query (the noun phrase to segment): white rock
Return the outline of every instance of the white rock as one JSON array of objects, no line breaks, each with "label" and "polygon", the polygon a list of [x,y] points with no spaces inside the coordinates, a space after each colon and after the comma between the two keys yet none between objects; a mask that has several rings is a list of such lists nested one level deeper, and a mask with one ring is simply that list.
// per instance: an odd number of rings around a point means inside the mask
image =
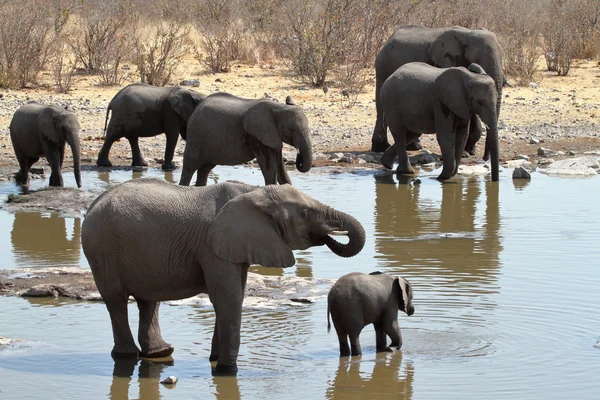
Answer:
[{"label": "white rock", "polygon": [[523,166],[531,167],[531,163],[526,159],[519,159],[515,160],[510,160],[503,163],[502,162],[502,167],[511,169],[514,168],[525,167]]},{"label": "white rock", "polygon": [[556,161],[552,163],[540,172],[543,172],[550,175],[586,176],[593,176],[598,174],[597,169],[600,168],[600,157],[594,156],[586,156],[567,159]]},{"label": "white rock", "polygon": [[459,166],[458,175],[470,176],[488,175],[490,172],[489,168],[485,165],[481,164],[477,165],[464,165]]},{"label": "white rock", "polygon": [[540,140],[534,137],[533,137],[531,138],[530,139],[529,144],[539,144],[540,142]]},{"label": "white rock", "polygon": [[174,376],[169,376],[160,382],[161,384],[168,385],[176,384],[178,380],[178,378]]}]

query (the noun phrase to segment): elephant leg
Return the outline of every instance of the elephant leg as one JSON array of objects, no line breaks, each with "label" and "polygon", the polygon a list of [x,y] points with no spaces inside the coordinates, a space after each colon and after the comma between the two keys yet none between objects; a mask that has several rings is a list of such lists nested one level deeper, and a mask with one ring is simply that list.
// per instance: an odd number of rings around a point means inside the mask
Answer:
[{"label": "elephant leg", "polygon": [[155,302],[138,299],[136,299],[138,306],[139,314],[138,340],[141,347],[140,357],[151,358],[157,358],[169,356],[173,353],[174,347],[163,340],[161,334],[159,322],[159,302]]},{"label": "elephant leg", "polygon": [[452,113],[444,113],[441,108],[434,111],[436,134],[436,138],[441,150],[443,161],[443,166],[441,174],[436,178],[439,180],[444,180],[449,179],[453,176],[455,169],[456,134],[455,117]]},{"label": "elephant leg", "polygon": [[362,352],[359,339],[360,331],[358,332],[351,332],[348,334],[350,342],[351,351],[351,355],[354,356],[362,355]]},{"label": "elephant leg", "polygon": [[29,171],[33,163],[37,162],[39,158],[34,158],[28,157],[22,154],[22,152],[15,146],[15,151],[20,166],[20,170],[15,175],[15,180],[17,184],[22,185],[27,185],[29,182]]},{"label": "elephant leg", "polygon": [[211,352],[209,357],[209,361],[211,362],[218,361],[219,354],[218,331],[218,325],[216,321],[215,322],[215,323],[213,335],[211,345]]},{"label": "elephant leg", "polygon": [[120,358],[137,357],[139,350],[136,345],[133,338],[128,321],[128,312],[127,308],[128,296],[112,296],[101,292],[103,298],[110,315],[113,333],[114,345],[110,355],[114,358]]},{"label": "elephant leg", "polygon": [[383,83],[386,79],[376,78],[376,91],[375,95],[376,111],[376,121],[372,137],[372,142],[371,151],[378,152],[384,152],[390,145],[387,139],[387,129],[383,122],[383,107],[381,103],[380,96],[380,90]]},{"label": "elephant leg", "polygon": [[131,136],[127,138],[130,144],[132,152],[132,166],[148,166],[147,162],[144,159],[141,153],[139,146],[139,137],[135,136]]},{"label": "elephant leg", "polygon": [[174,154],[178,139],[179,133],[177,130],[174,134],[173,132],[166,133],[166,145],[164,157],[164,162],[162,166],[162,170],[175,170],[177,167],[173,160]]},{"label": "elephant leg", "polygon": [[386,335],[382,322],[376,322],[375,321],[374,326],[376,337],[376,351],[378,352],[382,352],[386,350],[386,346],[387,342]]},{"label": "elephant leg", "polygon": [[483,127],[480,118],[475,114],[471,117],[470,125],[468,135],[468,139],[466,140],[466,144],[464,149],[467,153],[471,155],[475,155],[475,148],[477,143],[480,139],[483,131]]},{"label": "elephant leg", "polygon": [[264,145],[261,144],[252,149],[260,168],[263,175],[265,181],[265,185],[277,184],[277,170],[278,168],[276,156],[274,153],[276,151]]},{"label": "elephant leg", "polygon": [[280,184],[292,184],[291,180],[285,167],[285,165],[281,152],[277,152],[277,182]]},{"label": "elephant leg", "polygon": [[204,270],[209,297],[214,306],[216,319],[218,342],[218,352],[217,365],[213,371],[213,375],[235,375],[237,371],[237,358],[239,354],[242,307],[245,284],[247,277],[248,265],[232,264],[214,256],[209,261],[210,267]]},{"label": "elephant leg", "polygon": [[462,156],[465,149],[465,146],[468,140],[469,132],[469,121],[467,123],[460,125],[456,128],[456,135],[455,160],[455,168],[452,176],[457,175],[459,166],[461,162]]},{"label": "elephant leg", "polygon": [[402,126],[394,128],[393,129],[391,124],[390,127],[394,136],[398,160],[397,173],[400,174],[407,174],[411,175],[415,173],[414,170],[410,164],[409,158],[406,149],[406,144],[408,131]]},{"label": "elephant leg", "polygon": [[197,170],[196,181],[195,186],[205,186],[207,185],[208,177],[213,168],[217,165],[213,164],[204,164]]},{"label": "elephant leg", "polygon": [[351,355],[351,352],[350,347],[348,343],[348,336],[345,330],[344,330],[340,328],[339,331],[336,327],[336,330],[338,338],[340,350],[340,357],[346,357]]},{"label": "elephant leg", "polygon": [[59,154],[60,163],[60,167],[62,170],[64,159],[65,149],[66,143],[65,141],[64,143],[60,144],[58,148]]},{"label": "elephant leg", "polygon": [[386,334],[390,337],[391,341],[390,346],[385,348],[386,351],[391,351],[400,349],[402,345],[402,340],[400,331],[398,323],[396,319],[391,318],[383,324],[383,328]]},{"label": "elephant leg", "polygon": [[409,151],[418,151],[423,149],[423,147],[420,140],[420,135],[416,134],[419,135],[413,140],[412,141],[408,140],[409,135],[408,137],[407,135],[407,145],[406,149]]},{"label": "elephant leg", "polygon": [[112,167],[112,163],[109,160],[109,153],[112,146],[114,142],[121,138],[118,136],[113,134],[109,126],[109,129],[106,135],[105,140],[101,149],[98,155],[96,163],[99,166],[108,167]]},{"label": "elephant leg", "polygon": [[190,185],[192,177],[196,171],[196,169],[190,165],[191,163],[187,161],[186,160],[184,155],[184,163],[183,161],[182,171],[179,183],[179,185],[188,186]]},{"label": "elephant leg", "polygon": [[60,167],[60,150],[59,152],[60,145],[54,145],[47,143],[42,143],[42,148],[45,156],[51,168],[51,173],[49,181],[49,186],[54,187],[63,187],[64,185]]},{"label": "elephant leg", "polygon": [[381,164],[386,168],[388,169],[392,169],[393,168],[393,164],[397,156],[397,148],[396,143],[394,143],[386,150],[380,159]]}]

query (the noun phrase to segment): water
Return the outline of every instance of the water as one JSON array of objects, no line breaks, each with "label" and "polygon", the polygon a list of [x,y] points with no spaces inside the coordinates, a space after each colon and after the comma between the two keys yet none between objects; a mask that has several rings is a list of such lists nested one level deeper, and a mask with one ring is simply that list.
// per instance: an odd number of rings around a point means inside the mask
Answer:
[{"label": "water", "polygon": [[[252,268],[262,273],[335,279],[350,271],[370,272],[376,270],[400,274],[413,283],[415,315],[399,317],[404,343],[402,353],[376,354],[373,329],[367,326],[361,336],[364,356],[339,359],[336,334],[326,332],[326,301],[323,297],[315,303],[277,309],[251,308],[244,309],[238,377],[212,378],[208,360],[214,317],[212,308],[196,304],[162,305],[161,325],[165,339],[175,346],[174,360],[167,364],[113,362],[109,355],[113,340],[107,311],[102,303],[0,297],[0,335],[24,340],[23,345],[0,351],[0,398],[140,399],[241,398],[315,399],[390,398],[418,399],[545,398],[597,398],[600,388],[598,376],[599,349],[593,347],[600,338],[600,273],[598,269],[600,230],[600,212],[594,200],[600,196],[600,178],[562,179],[535,174],[530,184],[515,185],[506,173],[497,185],[484,176],[441,185],[432,178],[438,171],[420,175],[421,185],[399,184],[394,176],[370,172],[328,174],[313,172],[306,175],[290,174],[295,186],[321,201],[356,216],[368,232],[364,250],[352,259],[337,258],[325,247],[296,252],[297,266],[285,270]],[[66,265],[87,265],[79,244],[80,219],[59,219],[52,215],[0,213],[0,252],[3,268]],[[107,173],[85,172],[83,189],[98,188],[141,175],[127,171]],[[213,180],[235,179],[261,185],[263,177],[256,168],[217,168]],[[173,389],[158,382],[171,374],[180,379]],[[130,321],[135,330],[137,309],[131,303]],[[148,170],[142,175],[165,177],[162,171]],[[8,185],[0,189],[3,194],[17,189]],[[165,178],[177,182],[178,171]]]}]

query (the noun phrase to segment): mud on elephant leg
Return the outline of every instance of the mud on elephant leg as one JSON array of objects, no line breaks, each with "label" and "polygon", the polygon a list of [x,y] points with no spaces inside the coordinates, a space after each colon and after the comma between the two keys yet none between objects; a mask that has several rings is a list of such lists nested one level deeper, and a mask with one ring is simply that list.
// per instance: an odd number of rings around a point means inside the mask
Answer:
[{"label": "mud on elephant leg", "polygon": [[139,357],[150,358],[157,358],[170,356],[174,352],[174,347],[163,340],[161,334],[159,322],[159,307],[160,303],[136,299],[139,310],[139,317],[138,340],[142,350]]}]

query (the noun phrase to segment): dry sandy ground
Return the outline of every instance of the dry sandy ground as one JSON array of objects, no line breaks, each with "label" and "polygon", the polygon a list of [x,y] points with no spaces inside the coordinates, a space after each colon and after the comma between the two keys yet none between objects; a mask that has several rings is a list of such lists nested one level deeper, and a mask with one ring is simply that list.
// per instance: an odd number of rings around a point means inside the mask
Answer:
[{"label": "dry sandy ground", "polygon": [[[577,61],[568,77],[551,76],[540,69],[535,83],[524,87],[505,88],[500,127],[501,160],[510,160],[519,155],[527,155],[536,160],[538,148],[543,147],[577,154],[600,149],[600,130],[598,125],[600,114],[600,94],[597,89],[600,78],[600,68],[597,61]],[[374,77],[364,93],[345,98],[341,95],[342,87],[331,87],[326,95],[322,89],[312,88],[293,79],[285,65],[281,64],[255,66],[235,65],[230,73],[211,74],[203,72],[196,60],[190,59],[180,65],[174,84],[183,79],[198,79],[201,85],[195,89],[206,94],[221,91],[249,98],[259,98],[267,95],[283,101],[287,95],[292,95],[304,109],[311,124],[314,151],[365,151],[369,149],[372,129],[375,121]],[[80,76],[69,95],[57,94],[50,85],[51,77],[49,73],[42,73],[40,81],[48,84],[39,88],[16,91],[0,90],[0,165],[5,172],[2,179],[7,179],[8,171],[16,172],[18,168],[8,133],[8,126],[13,113],[20,106],[30,100],[46,103],[71,104],[79,116],[82,129],[82,164],[94,164],[101,144],[107,103],[121,87],[99,87],[92,76]],[[153,138],[142,138],[139,143],[150,166],[157,166],[164,152],[164,135]],[[113,165],[131,165],[130,147],[124,139],[112,146],[111,157]],[[423,141],[425,148],[439,154],[439,148],[433,135],[425,135]],[[477,155],[465,160],[466,163],[480,162],[484,145],[480,142]],[[175,160],[180,162],[184,143],[179,143]],[[137,81],[137,77],[133,76],[121,86]],[[532,137],[540,140],[541,144],[530,144]],[[72,165],[68,150],[66,164]],[[47,166],[44,161],[39,166]]]}]

